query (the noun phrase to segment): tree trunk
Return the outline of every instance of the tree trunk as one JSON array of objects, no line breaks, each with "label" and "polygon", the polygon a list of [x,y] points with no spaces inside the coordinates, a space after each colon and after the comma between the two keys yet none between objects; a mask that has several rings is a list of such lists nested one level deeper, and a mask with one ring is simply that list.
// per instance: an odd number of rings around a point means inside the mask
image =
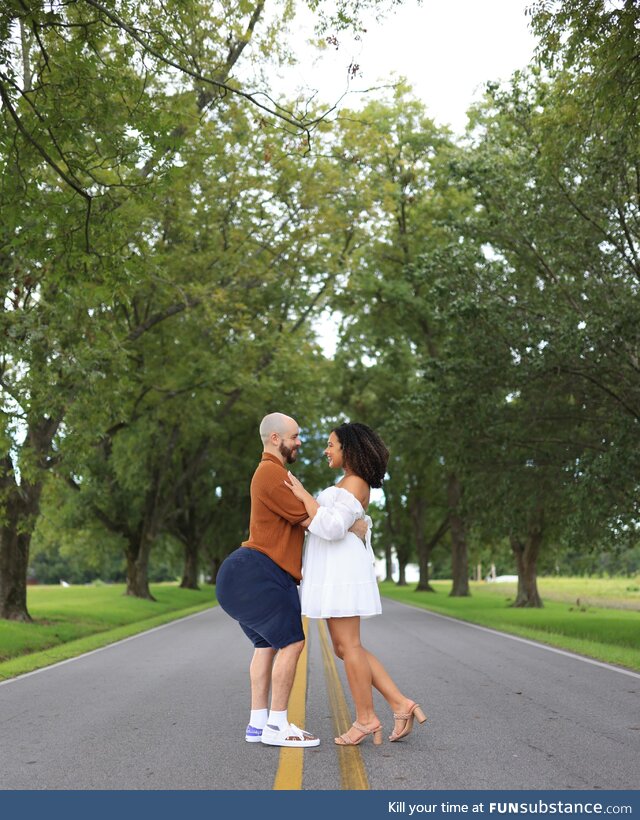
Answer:
[{"label": "tree trunk", "polygon": [[430,551],[423,549],[419,549],[418,552],[419,580],[415,591],[420,591],[435,592],[429,581],[429,567]]},{"label": "tree trunk", "polygon": [[389,582],[393,581],[393,563],[392,548],[391,544],[388,540],[385,546],[385,581]]},{"label": "tree trunk", "polygon": [[399,577],[397,583],[398,586],[407,586],[406,575],[406,566],[407,562],[405,559],[401,559],[398,555],[399,573]]},{"label": "tree trunk", "polygon": [[429,566],[430,557],[434,549],[446,533],[449,528],[449,519],[447,515],[432,537],[418,553],[419,560],[420,576],[419,582],[416,591],[422,591],[435,592],[429,582]]},{"label": "tree trunk", "polygon": [[392,512],[392,507],[391,500],[388,489],[385,487],[385,505],[386,509],[385,524],[388,535],[385,541],[385,572],[386,574],[385,581],[393,582],[393,546],[395,539],[396,530],[395,523],[395,517]]},{"label": "tree trunk", "polygon": [[[172,494],[163,491],[163,470],[164,464],[157,464],[153,470],[153,478],[145,499],[145,513],[141,524],[137,532],[129,536],[126,553],[127,561],[127,586],[125,594],[154,601],[156,600],[150,592],[148,578],[148,566],[151,549],[162,524],[165,514],[165,507]],[[169,463],[169,457],[177,440],[178,428],[174,425],[167,447],[165,463]]]},{"label": "tree trunk", "polygon": [[160,519],[159,514],[157,493],[150,492],[147,505],[147,513],[140,528],[129,536],[126,552],[127,568],[127,585],[125,594],[144,599],[155,601],[150,591],[148,579],[148,568],[150,552],[156,535]]},{"label": "tree trunk", "polygon": [[[102,522],[109,531],[122,536],[126,543],[125,551],[126,567],[126,586],[125,595],[151,600],[155,600],[150,591],[148,579],[148,570],[149,558],[156,531],[145,526],[147,520],[133,532],[122,515],[110,517],[95,504],[92,508],[97,519]],[[78,486],[71,482],[71,486]]]},{"label": "tree trunk", "polygon": [[[39,510],[39,506],[43,483],[43,479],[31,484],[24,479],[21,486],[17,485],[13,463],[10,455],[5,455],[0,466],[0,490],[2,501],[3,524],[0,528],[0,618],[28,622],[32,620],[27,608],[27,573],[31,538]],[[35,438],[34,429],[29,430],[30,443],[33,445]]]},{"label": "tree trunk", "polygon": [[424,521],[426,509],[426,503],[419,490],[410,495],[409,504],[409,511],[412,524],[419,568],[419,580],[416,590],[434,592],[433,588],[429,585],[429,571],[428,566],[430,555],[430,550],[427,544],[424,532]]},{"label": "tree trunk", "polygon": [[190,479],[190,468],[194,465],[183,457],[183,471],[182,486],[178,486],[176,492],[178,511],[173,528],[175,534],[183,544],[183,573],[180,588],[199,590],[198,579],[200,545],[201,537],[198,531],[198,517],[196,505],[192,500],[195,490],[195,485]]},{"label": "tree trunk", "polygon": [[510,539],[511,547],[516,560],[518,575],[518,583],[516,599],[512,606],[519,607],[542,608],[543,604],[537,588],[537,561],[543,538],[543,532],[542,515],[540,514],[538,522],[530,530],[527,538],[524,542],[513,535]]},{"label": "tree trunk", "polygon": [[210,584],[215,585],[216,583],[217,575],[221,565],[222,561],[217,555],[211,559],[211,579]]},{"label": "tree trunk", "polygon": [[183,575],[180,587],[187,589],[198,590],[198,576],[199,554],[198,543],[196,539],[192,538],[187,541],[184,546],[184,562]]},{"label": "tree trunk", "polygon": [[32,621],[27,608],[27,571],[31,536],[31,532],[18,532],[17,515],[9,514],[9,520],[0,530],[0,618],[12,620],[28,622]]},{"label": "tree trunk", "polygon": [[150,591],[148,579],[148,561],[152,542],[146,533],[140,538],[130,542],[126,551],[127,571],[127,581],[125,595],[156,601]]},{"label": "tree trunk", "polygon": [[451,529],[452,553],[452,588],[449,596],[456,597],[470,596],[469,581],[468,550],[465,524],[459,512],[459,507],[462,491],[458,477],[453,473],[449,475],[447,491],[449,512],[449,521]]}]

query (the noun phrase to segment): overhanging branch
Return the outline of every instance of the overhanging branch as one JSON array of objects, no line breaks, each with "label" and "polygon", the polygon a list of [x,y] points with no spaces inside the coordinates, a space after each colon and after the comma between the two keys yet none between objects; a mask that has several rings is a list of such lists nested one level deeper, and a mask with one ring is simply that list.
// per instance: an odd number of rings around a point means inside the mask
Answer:
[{"label": "overhanging branch", "polygon": [[308,122],[295,118],[294,114],[275,103],[265,92],[260,94],[273,103],[273,107],[264,104],[258,100],[256,94],[246,92],[232,86],[225,82],[202,74],[162,54],[143,39],[135,28],[96,0],[84,0],[90,5],[103,14],[117,26],[124,31],[148,53],[162,63],[175,69],[201,83],[212,86],[224,93],[229,93],[242,98],[266,113],[277,118],[299,130],[304,131],[310,139],[310,129],[320,122],[326,114]]}]

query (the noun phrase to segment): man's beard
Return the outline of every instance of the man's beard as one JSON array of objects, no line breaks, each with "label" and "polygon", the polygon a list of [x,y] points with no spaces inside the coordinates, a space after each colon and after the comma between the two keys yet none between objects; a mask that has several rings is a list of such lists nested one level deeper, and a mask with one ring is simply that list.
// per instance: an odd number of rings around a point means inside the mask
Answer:
[{"label": "man's beard", "polygon": [[285,460],[285,463],[290,464],[295,463],[297,456],[297,448],[288,448],[282,442],[279,447],[279,451]]}]

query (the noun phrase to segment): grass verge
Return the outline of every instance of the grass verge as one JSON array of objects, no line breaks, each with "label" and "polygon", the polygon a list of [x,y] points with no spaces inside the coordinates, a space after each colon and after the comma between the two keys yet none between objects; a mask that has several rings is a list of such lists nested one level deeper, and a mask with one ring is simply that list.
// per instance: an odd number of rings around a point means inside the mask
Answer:
[{"label": "grass verge", "polygon": [[530,639],[592,658],[640,672],[640,611],[587,606],[574,603],[544,600],[544,609],[514,609],[508,605],[513,599],[513,592],[501,584],[472,583],[470,598],[449,598],[451,584],[447,581],[431,582],[436,592],[415,592],[415,585],[399,587],[389,581],[380,585],[382,595],[398,601],[459,619]]},{"label": "grass verge", "polygon": [[209,608],[215,604],[215,590],[211,586],[197,591],[181,589],[175,584],[151,584],[151,591],[157,601],[146,601],[124,595],[125,585],[111,585],[83,587],[31,587],[28,594],[28,609],[35,622],[25,623],[9,621],[0,621],[0,681],[74,657],[152,628]]}]

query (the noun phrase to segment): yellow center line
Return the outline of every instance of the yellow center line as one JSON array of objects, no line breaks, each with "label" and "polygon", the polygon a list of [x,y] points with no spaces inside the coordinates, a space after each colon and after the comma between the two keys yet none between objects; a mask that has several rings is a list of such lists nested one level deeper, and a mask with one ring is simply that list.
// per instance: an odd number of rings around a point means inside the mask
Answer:
[{"label": "yellow center line", "polygon": [[[335,735],[339,736],[348,730],[352,722],[342,686],[337,670],[332,650],[329,645],[326,623],[319,619],[318,625],[328,697],[332,715]],[[369,790],[370,788],[362,757],[358,746],[336,746],[339,762],[341,777],[341,790]]]},{"label": "yellow center line", "polygon": [[[300,748],[281,747],[278,768],[274,781],[273,790],[302,790],[303,774],[304,750]],[[305,707],[307,683],[307,640],[299,659],[288,705],[288,720],[304,729],[305,721]],[[308,620],[305,616],[302,623],[306,639],[308,631]]]}]

